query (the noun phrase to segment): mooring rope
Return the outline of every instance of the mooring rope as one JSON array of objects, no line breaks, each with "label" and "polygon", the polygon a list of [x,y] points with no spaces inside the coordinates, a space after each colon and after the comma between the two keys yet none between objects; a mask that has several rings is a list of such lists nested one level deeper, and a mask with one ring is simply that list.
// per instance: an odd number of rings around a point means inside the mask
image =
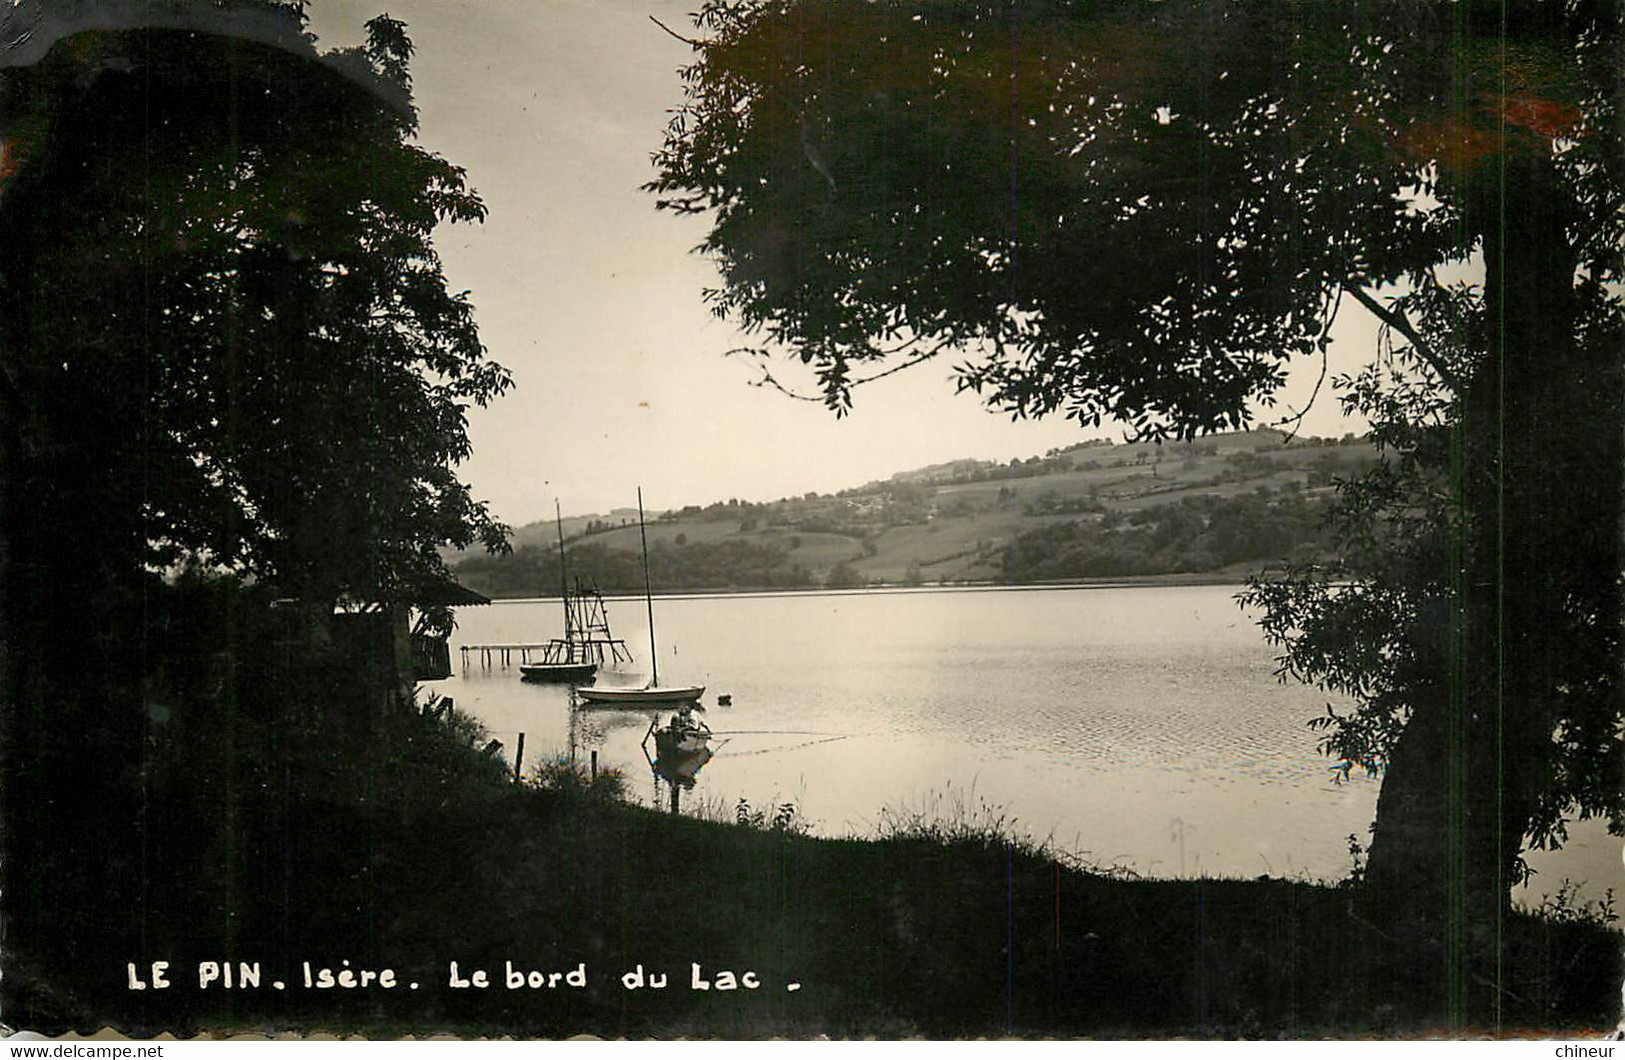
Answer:
[{"label": "mooring rope", "polygon": [[831,742],[836,742],[850,738],[848,735],[830,735],[822,738],[803,742],[798,744],[747,751],[740,751],[730,752],[729,757],[733,758],[784,752]]},{"label": "mooring rope", "polygon": [[819,736],[847,738],[858,734],[816,731],[777,730],[712,730],[712,735],[788,735]]}]

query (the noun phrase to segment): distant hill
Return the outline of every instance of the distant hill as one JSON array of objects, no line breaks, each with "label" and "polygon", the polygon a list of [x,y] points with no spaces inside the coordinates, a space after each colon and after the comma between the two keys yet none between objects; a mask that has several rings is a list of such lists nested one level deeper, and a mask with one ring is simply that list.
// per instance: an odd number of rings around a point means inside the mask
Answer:
[{"label": "distant hill", "polygon": [[972,475],[985,469],[998,466],[995,462],[970,459],[963,459],[929,466],[915,470],[898,472],[891,476],[891,482],[898,482],[927,484],[954,480]]},{"label": "distant hill", "polygon": [[[648,515],[653,581],[664,591],[986,582],[1015,583],[1097,577],[1178,574],[1236,577],[1274,561],[1327,556],[1332,545],[1321,520],[1335,477],[1356,472],[1376,459],[1373,447],[1361,439],[1287,439],[1277,432],[1264,430],[1211,436],[1188,443],[1127,444],[1093,441],[1005,464],[967,459],[931,465],[831,495],[811,494],[760,504],[731,501]],[[635,509],[564,520],[571,571],[610,590],[638,591],[643,586]],[[537,522],[516,531],[514,556],[464,555],[453,559],[457,575],[468,587],[495,596],[534,596],[557,583],[557,532],[552,522]]]},{"label": "distant hill", "polygon": [[[620,508],[606,514],[598,514],[571,516],[562,518],[562,530],[567,539],[581,536],[599,524],[636,526],[638,514],[636,508]],[[515,529],[512,541],[514,548],[539,546],[557,548],[558,526],[553,520],[545,520],[527,524]],[[454,554],[452,562],[459,562]]]}]

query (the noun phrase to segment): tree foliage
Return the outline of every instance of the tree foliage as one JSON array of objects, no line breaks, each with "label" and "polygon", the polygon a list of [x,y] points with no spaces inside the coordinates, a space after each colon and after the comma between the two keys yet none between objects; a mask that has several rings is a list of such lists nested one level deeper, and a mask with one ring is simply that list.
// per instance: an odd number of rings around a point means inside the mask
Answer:
[{"label": "tree foliage", "polygon": [[[1477,533],[1462,485],[1463,410],[1427,364],[1402,345],[1340,383],[1345,407],[1368,420],[1381,455],[1375,467],[1339,481],[1329,528],[1337,540],[1336,562],[1289,565],[1273,576],[1253,578],[1242,600],[1262,610],[1264,635],[1282,649],[1280,674],[1353,699],[1358,709],[1342,714],[1331,708],[1313,724],[1325,733],[1322,750],[1335,757],[1344,777],[1357,767],[1374,776],[1384,773],[1418,704],[1452,700],[1454,688],[1468,683],[1461,603],[1468,595]],[[1542,781],[1532,794],[1524,833],[1534,847],[1557,847],[1566,837],[1570,817],[1605,817],[1618,828],[1625,805],[1625,748],[1621,745],[1620,627],[1608,618],[1617,612],[1618,574],[1593,564],[1607,551],[1583,540],[1609,531],[1587,508],[1577,505],[1569,514],[1554,509],[1545,518],[1558,532],[1575,534],[1575,556],[1550,555],[1540,573],[1572,582],[1567,586],[1537,586],[1539,596],[1558,589],[1540,613],[1558,627],[1540,639],[1546,701],[1520,705],[1549,726],[1539,745],[1514,752],[1519,757],[1535,752],[1544,763]],[[1483,313],[1482,299],[1475,296],[1455,300],[1456,327],[1433,335],[1437,346],[1466,361],[1460,345],[1470,317]],[[1598,467],[1562,486],[1586,490]],[[1527,866],[1514,864],[1508,878],[1522,880]]]},{"label": "tree foliage", "polygon": [[448,587],[439,545],[504,542],[504,531],[454,474],[468,450],[465,413],[504,391],[508,373],[484,357],[468,297],[449,289],[431,238],[440,221],[478,222],[486,211],[458,167],[416,146],[407,72],[410,45],[399,22],[374,20],[363,48],[321,55],[303,27],[302,4],[24,0],[4,6],[0,87],[0,587],[0,736],[7,766],[4,877],[7,1010],[83,1020],[87,997],[104,997],[105,969],[146,946],[237,945],[237,934],[268,940],[289,921],[288,880],[330,899],[345,887],[344,853],[289,842],[307,820],[352,821],[424,733],[410,712],[382,710],[399,684],[390,652],[343,650],[334,602],[439,603]]},{"label": "tree foliage", "polygon": [[1294,557],[1322,558],[1333,550],[1323,522],[1325,504],[1290,490],[1274,497],[1257,492],[1230,497],[1203,496],[1137,509],[1127,516],[1111,510],[1095,520],[1057,522],[1019,534],[1003,551],[1003,577],[1015,583],[1079,577],[1110,577],[1210,571],[1241,563],[1276,563]]},{"label": "tree foliage", "polygon": [[[793,588],[810,586],[810,574],[802,565],[792,562],[792,552],[778,544],[726,539],[719,541],[690,540],[671,547],[659,541],[650,549],[648,568],[651,581],[665,590],[711,590],[741,588]],[[522,546],[506,556],[471,556],[457,565],[456,575],[472,589],[495,597],[521,597],[557,593],[560,582],[558,551],[542,546]],[[567,572],[608,592],[642,593],[645,583],[641,552],[613,547],[589,540],[571,546]]]},{"label": "tree foliage", "polygon": [[[1288,360],[1317,352],[1337,293],[1401,279],[1471,254],[1474,232],[1457,224],[1468,190],[1436,170],[1433,140],[1484,135],[1482,128],[1454,129],[1463,92],[1495,91],[1529,143],[1576,120],[1580,86],[1549,83],[1551,41],[1537,35],[1500,54],[1454,32],[1452,4],[1298,5],[1095,3],[813,5],[767,0],[705,4],[695,21],[704,34],[650,186],[665,209],[715,212],[716,223],[701,249],[717,259],[725,284],[709,294],[715,310],[816,366],[829,404],[844,407],[857,373],[951,349],[973,354],[959,369],[962,382],[1019,415],[1064,410],[1088,424],[1120,418],[1151,434],[1240,426],[1251,402],[1278,389]],[[1441,197],[1438,209],[1416,209],[1407,191]]]},{"label": "tree foliage", "polygon": [[416,145],[407,70],[411,47],[401,24],[386,17],[369,22],[366,46],[319,57],[295,7],[182,7],[200,30],[234,29],[227,16],[251,17],[276,43],[254,44],[220,33],[148,28],[82,34],[60,42],[36,63],[4,72],[6,146],[12,165],[0,204],[7,253],[5,351],[25,460],[77,495],[67,464],[91,459],[106,471],[78,479],[98,492],[59,517],[84,524],[116,510],[127,520],[121,548],[160,570],[188,557],[280,585],[288,596],[411,601],[447,578],[436,549],[443,544],[500,546],[505,534],[452,470],[469,454],[465,415],[509,386],[506,370],[485,358],[468,296],[449,289],[431,238],[437,223],[482,221],[486,210],[458,167]]}]

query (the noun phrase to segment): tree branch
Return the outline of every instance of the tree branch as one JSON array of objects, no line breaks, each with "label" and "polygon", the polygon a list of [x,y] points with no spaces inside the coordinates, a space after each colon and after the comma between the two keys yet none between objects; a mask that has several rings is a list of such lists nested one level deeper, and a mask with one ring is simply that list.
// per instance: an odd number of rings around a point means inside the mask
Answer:
[{"label": "tree branch", "polygon": [[1291,424],[1292,428],[1286,440],[1290,441],[1294,438],[1304,419],[1312,408],[1325,381],[1328,370],[1328,344],[1329,333],[1338,313],[1340,306],[1343,287],[1339,285],[1327,293],[1327,308],[1325,312],[1325,320],[1317,344],[1321,357],[1320,373],[1314,388],[1303,409],[1294,415],[1285,417],[1270,426],[1278,428]]},{"label": "tree branch", "polygon": [[[953,338],[945,338],[928,350],[922,351],[885,370],[850,381],[846,386],[848,390],[890,376],[934,357],[953,342]],[[791,398],[804,401],[824,403],[825,397],[799,393],[790,389],[776,379],[766,365],[760,365],[762,377],[750,385],[761,387],[770,387]],[[728,352],[746,352],[758,355],[761,351],[743,349]],[[917,337],[897,348],[903,349],[917,341]]]},{"label": "tree branch", "polygon": [[1419,356],[1423,358],[1452,390],[1459,394],[1462,389],[1461,381],[1422,337],[1404,314],[1384,306],[1364,291],[1357,283],[1343,283],[1342,287],[1380,320],[1405,337]]},{"label": "tree branch", "polygon": [[[901,371],[934,357],[945,348],[952,343],[953,339],[949,338],[943,340],[929,350],[923,351],[886,370],[853,381],[849,386],[856,386],[872,382]],[[916,339],[911,341],[898,348],[903,350]]]},{"label": "tree branch", "polygon": [[749,385],[757,387],[771,387],[785,396],[798,400],[819,403],[824,402],[822,397],[803,394],[793,391],[777,380],[765,365],[761,365],[761,378]]},{"label": "tree branch", "polygon": [[707,42],[685,37],[672,30],[653,15],[648,15],[649,19],[670,36],[694,48],[703,50],[708,46]]}]

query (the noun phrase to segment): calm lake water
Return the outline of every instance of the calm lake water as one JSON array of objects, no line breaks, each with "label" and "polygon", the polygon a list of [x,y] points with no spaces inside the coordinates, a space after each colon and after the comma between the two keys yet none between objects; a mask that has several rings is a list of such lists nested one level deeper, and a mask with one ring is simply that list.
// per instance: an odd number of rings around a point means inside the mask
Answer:
[{"label": "calm lake water", "polygon": [[[1099,864],[1157,876],[1298,876],[1332,881],[1348,873],[1347,835],[1368,839],[1379,784],[1360,775],[1337,785],[1306,721],[1324,712],[1327,696],[1274,678],[1273,654],[1228,587],[1135,587],[1059,590],[926,590],[872,593],[657,598],[654,604],[662,683],[701,683],[717,752],[682,797],[684,813],[706,803],[731,809],[740,797],[756,808],[790,800],[818,835],[870,834],[885,808],[1013,817],[1017,828]],[[526,765],[569,752],[624,771],[636,798],[668,806],[668,789],[653,776],[639,746],[654,713],[597,709],[572,713],[565,687],[521,682],[516,667],[483,669],[475,654],[465,672],[431,686],[480,719],[511,755],[523,731]],[[562,611],[557,601],[505,601],[459,611],[452,656],[462,644],[537,642],[562,634]],[[1570,876],[1598,897],[1622,875],[1618,842],[1587,821],[1562,853],[1534,857],[1539,893]],[[622,676],[601,671],[598,684],[640,683],[647,678],[648,632],[642,598],[610,600],[611,628],[628,642],[639,665]]]}]

